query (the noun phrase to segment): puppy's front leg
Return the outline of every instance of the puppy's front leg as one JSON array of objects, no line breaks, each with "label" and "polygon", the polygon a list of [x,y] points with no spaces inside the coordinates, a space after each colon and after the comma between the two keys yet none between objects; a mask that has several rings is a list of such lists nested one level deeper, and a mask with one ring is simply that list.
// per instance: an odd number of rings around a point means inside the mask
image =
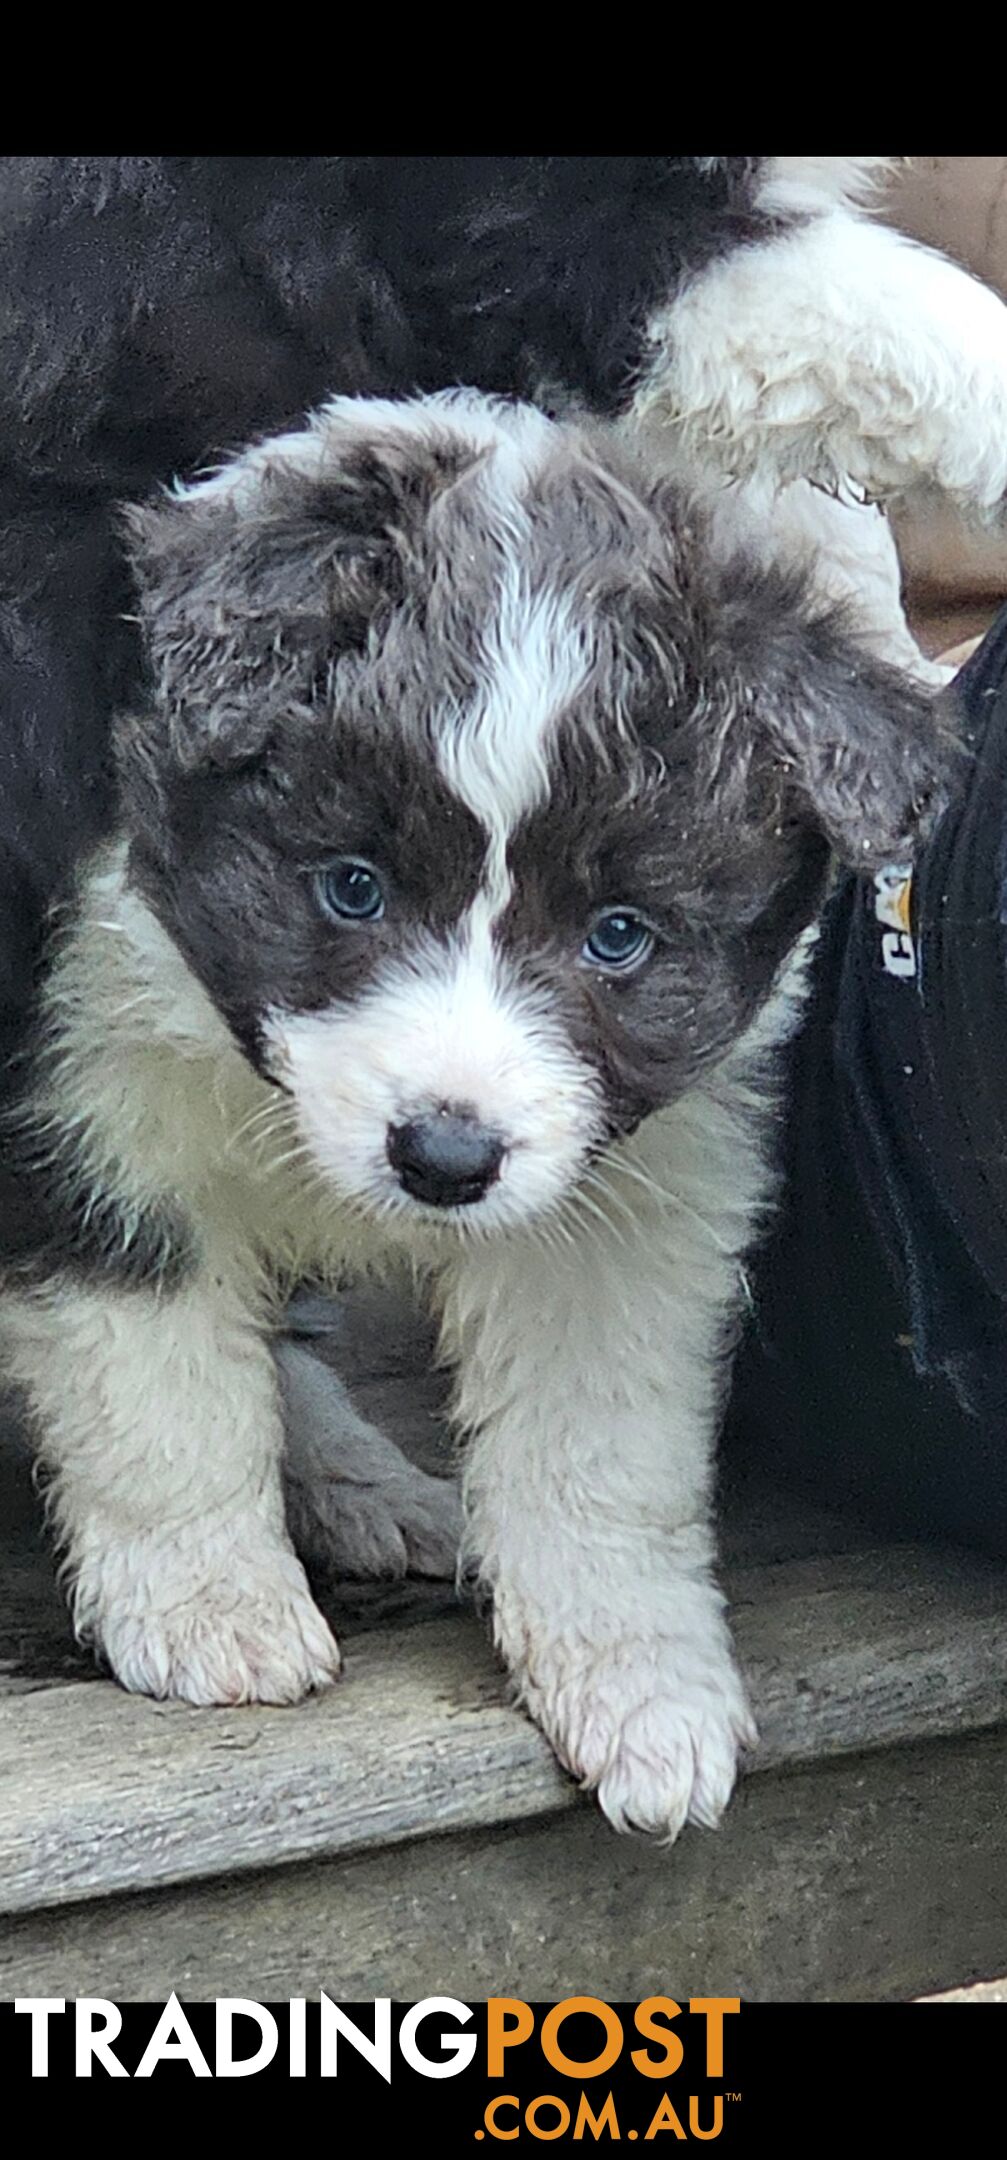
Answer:
[{"label": "puppy's front leg", "polygon": [[50,1508],[64,1552],[76,1631],[101,1651],[119,1680],[131,1690],[203,1704],[288,1703],[337,1676],[337,1646],[313,1601],[285,1530],[280,1475],[283,1436],[271,1350],[224,1271],[206,1268],[192,1286],[159,1292],[63,1284],[5,1301],[2,1318],[15,1375],[27,1391],[47,1472]]},{"label": "puppy's front leg", "polygon": [[460,1497],[455,1479],[428,1475],[386,1433],[360,1415],[348,1391],[331,1365],[312,1353],[304,1342],[287,1338],[277,1343],[275,1352],[284,1411],[285,1435],[284,1482],[287,1518],[300,1551],[312,1565],[352,1579],[399,1579],[407,1573],[453,1581],[456,1573],[461,1524]]},{"label": "puppy's front leg", "polygon": [[495,1637],[526,1704],[568,1768],[593,1790],[613,1824],[675,1836],[686,1820],[713,1826],[731,1795],[739,1747],[756,1739],[712,1570],[710,1485],[726,1327],[738,1280],[728,1235],[711,1245],[698,1218],[648,1194],[632,1173],[608,1168],[609,1195],[592,1189],[575,1247],[514,1242],[472,1255],[448,1299],[446,1340],[459,1362],[459,1416],[472,1435],[466,1470],[467,1548],[480,1578],[492,1592]]}]

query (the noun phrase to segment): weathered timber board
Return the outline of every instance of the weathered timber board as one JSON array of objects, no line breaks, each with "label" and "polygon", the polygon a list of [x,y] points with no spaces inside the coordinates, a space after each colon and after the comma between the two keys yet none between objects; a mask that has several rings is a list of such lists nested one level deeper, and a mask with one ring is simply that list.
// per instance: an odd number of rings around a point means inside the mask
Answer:
[{"label": "weathered timber board", "polygon": [[192,1999],[231,1995],[278,2001],[324,1989],[337,1999],[418,1998],[445,1992],[471,2001],[502,1993],[549,2001],[588,1991],[609,2000],[733,1993],[755,2000],[905,1999],[1007,1968],[1007,1810],[1007,1738],[991,1735],[886,1751],[746,1780],[718,1833],[686,1831],[671,1852],[641,1839],[617,1838],[590,1808],[507,1829],[430,1838],[377,1853],[21,1916],[0,1928],[0,1994],[164,2001],[173,1988]]},{"label": "weathered timber board", "polygon": [[[543,1738],[506,1700],[506,1687],[475,1619],[462,1613],[427,1625],[360,1635],[352,1644],[344,1679],[335,1690],[295,1710],[201,1711],[134,1698],[105,1682],[49,1687],[0,1702],[0,1910],[13,1911],[391,1845],[428,1833],[472,1830],[588,1805],[558,1768]],[[751,1767],[761,1770],[1007,1723],[1007,1616],[1003,1571],[950,1554],[892,1549],[742,1569],[731,1580],[736,1630],[763,1737]]]}]

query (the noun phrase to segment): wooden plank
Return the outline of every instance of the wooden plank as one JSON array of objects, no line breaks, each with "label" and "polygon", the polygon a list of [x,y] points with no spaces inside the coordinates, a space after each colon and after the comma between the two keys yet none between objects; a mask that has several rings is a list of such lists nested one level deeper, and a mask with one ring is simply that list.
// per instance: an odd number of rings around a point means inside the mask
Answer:
[{"label": "wooden plank", "polygon": [[[54,1687],[0,1704],[0,1910],[12,1911],[385,1846],[435,1831],[464,1831],[586,1805],[531,1724],[506,1702],[505,1683],[473,1618],[461,1614],[426,1626],[357,1638],[341,1686],[297,1710],[198,1711],[127,1696],[107,1683]],[[1007,1624],[1003,1571],[951,1555],[896,1549],[743,1570],[733,1580],[737,1633],[763,1735],[756,1770],[986,1727],[1007,1719]]]},{"label": "wooden plank", "polygon": [[879,1753],[748,1780],[718,1833],[687,1831],[671,1853],[642,1839],[616,1838],[590,1808],[504,1830],[425,1839],[379,1853],[28,1915],[6,1922],[0,1936],[0,1997],[96,1995],[163,2002],[173,1988],[192,1999],[231,1995],[282,2001],[326,1989],[335,1999],[420,1998],[445,1992],[471,2001],[502,1993],[550,2001],[587,1991],[610,2001],[657,1994],[738,1994],[751,2000],[905,1999],[1007,1969],[1007,1810],[1007,1736],[986,1736]]}]

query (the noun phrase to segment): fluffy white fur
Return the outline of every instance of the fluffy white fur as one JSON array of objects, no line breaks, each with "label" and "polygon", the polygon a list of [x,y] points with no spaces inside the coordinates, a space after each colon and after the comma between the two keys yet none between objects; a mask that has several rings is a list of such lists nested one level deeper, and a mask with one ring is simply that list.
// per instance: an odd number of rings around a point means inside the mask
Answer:
[{"label": "fluffy white fur", "polygon": [[[811,479],[832,487],[849,478],[873,496],[935,486],[968,509],[993,510],[1007,491],[1007,309],[989,289],[938,254],[826,197],[819,212],[766,242],[734,251],[699,274],[649,327],[654,357],[635,404],[639,414],[657,413],[701,462],[716,460],[726,475]],[[807,169],[779,174],[766,185],[771,204],[811,210]],[[788,161],[806,169],[823,161]]]},{"label": "fluffy white fur", "polygon": [[726,546],[761,535],[761,547],[816,559],[823,590],[852,600],[882,652],[923,678],[940,679],[940,671],[920,654],[904,619],[895,541],[856,503],[939,490],[968,515],[992,516],[1007,492],[1007,310],[997,295],[954,263],[870,218],[871,198],[895,160],[881,157],[779,157],[771,160],[760,189],[761,207],[801,221],[755,246],[738,248],[697,274],[648,325],[652,356],[634,403],[630,425],[645,427],[651,451],[708,488],[727,487],[717,518]]},{"label": "fluffy white fur", "polygon": [[495,1637],[526,1704],[615,1826],[675,1836],[686,1820],[710,1826],[718,1820],[733,1787],[738,1749],[756,1739],[713,1572],[712,1454],[729,1328],[754,1217],[768,1187],[759,1134],[766,1103],[761,1053],[788,1026],[791,987],[707,1084],[647,1122],[633,1140],[611,1154],[586,1192],[577,1235],[476,1250],[445,1283],[445,1342],[458,1367],[458,1421],[473,1435],[466,1463],[466,1548],[472,1570],[492,1590]]}]

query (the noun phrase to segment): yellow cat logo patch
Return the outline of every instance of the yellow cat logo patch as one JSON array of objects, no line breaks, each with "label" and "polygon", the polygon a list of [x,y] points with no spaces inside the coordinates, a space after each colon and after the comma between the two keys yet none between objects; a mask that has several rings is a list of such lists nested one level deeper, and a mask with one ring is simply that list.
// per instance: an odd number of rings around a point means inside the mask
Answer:
[{"label": "yellow cat logo patch", "polygon": [[876,920],[882,926],[881,949],[882,965],[888,974],[903,980],[916,978],[916,951],[911,929],[911,901],[912,879],[911,868],[904,866],[890,866],[877,873],[874,879]]}]

